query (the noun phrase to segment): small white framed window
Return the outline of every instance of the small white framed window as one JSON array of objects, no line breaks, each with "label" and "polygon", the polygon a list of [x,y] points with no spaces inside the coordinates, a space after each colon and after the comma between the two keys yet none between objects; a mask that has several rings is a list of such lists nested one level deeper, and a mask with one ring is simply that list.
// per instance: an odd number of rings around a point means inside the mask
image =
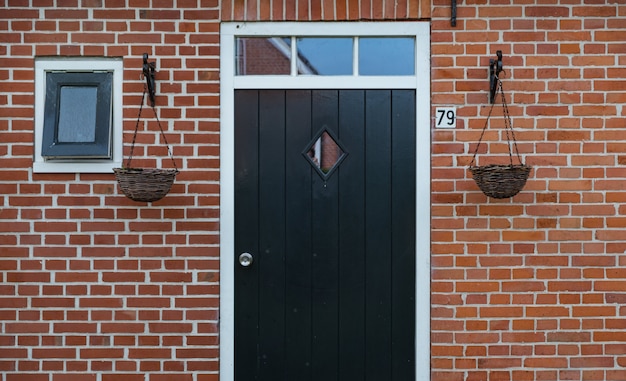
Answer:
[{"label": "small white framed window", "polygon": [[113,58],[52,57],[35,59],[35,146],[33,170],[37,173],[111,173],[113,168],[122,166],[122,138],[123,134],[122,119],[122,95],[123,59]]}]

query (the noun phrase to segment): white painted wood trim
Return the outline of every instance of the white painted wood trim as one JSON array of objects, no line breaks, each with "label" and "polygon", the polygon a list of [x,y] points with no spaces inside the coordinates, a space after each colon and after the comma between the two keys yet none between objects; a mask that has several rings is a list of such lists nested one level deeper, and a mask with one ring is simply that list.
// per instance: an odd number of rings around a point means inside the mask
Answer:
[{"label": "white painted wood trim", "polygon": [[431,123],[430,112],[431,108],[430,65],[430,23],[422,23],[425,30],[421,38],[416,39],[416,72],[420,77],[416,84],[416,362],[416,381],[430,381],[430,363],[431,357],[430,344],[431,278],[431,225],[430,204],[431,194]]},{"label": "white painted wood trim", "polygon": [[[38,173],[113,173],[113,168],[122,167],[123,155],[123,103],[122,99],[123,91],[123,60],[119,58],[112,59],[108,58],[85,58],[81,57],[67,58],[48,57],[35,59],[35,131],[33,172]],[[108,160],[64,160],[46,161],[41,155],[45,98],[46,90],[46,78],[45,73],[50,71],[109,71],[113,73],[112,86],[112,105],[113,109],[112,122],[112,158]]]},{"label": "white painted wood trim", "polygon": [[238,76],[233,79],[233,86],[237,89],[256,89],[260,88],[267,89],[343,89],[363,88],[365,82],[368,89],[414,89],[416,81],[415,76],[395,76],[391,77],[377,76],[310,76],[300,75],[296,77],[288,76]]},{"label": "white painted wood trim", "polygon": [[[376,89],[389,88],[416,89],[416,292],[416,381],[430,381],[430,160],[431,144],[430,125],[430,24],[426,22],[409,22],[291,23],[222,23],[220,41],[221,82],[220,181],[221,185],[220,198],[220,280],[220,381],[234,381],[234,255],[234,113],[234,89],[255,88],[277,88],[288,89],[303,88],[318,89],[322,88],[335,89],[349,88]],[[234,67],[235,48],[234,44],[236,36],[416,36],[416,76],[388,77],[350,76],[235,76]]]},{"label": "white painted wood trim", "polygon": [[221,24],[221,35],[225,34],[233,36],[266,36],[270,37],[275,36],[279,37],[300,36],[332,37],[341,36],[375,36],[379,37],[392,36],[415,36],[428,37],[428,43],[430,43],[430,24],[427,22],[401,22],[396,22],[229,22]]},{"label": "white painted wood trim", "polygon": [[235,145],[234,130],[234,86],[235,50],[233,33],[224,33],[225,24],[223,24],[220,45],[220,75],[221,79],[220,92],[220,303],[219,334],[220,381],[234,381],[234,375],[234,250],[235,246],[234,223],[234,178],[234,149]]}]

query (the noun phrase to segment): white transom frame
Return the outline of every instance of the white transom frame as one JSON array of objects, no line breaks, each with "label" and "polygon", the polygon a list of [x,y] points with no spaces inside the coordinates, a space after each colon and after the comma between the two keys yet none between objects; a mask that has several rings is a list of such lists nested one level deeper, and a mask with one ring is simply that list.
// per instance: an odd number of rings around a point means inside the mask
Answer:
[{"label": "white transom frame", "polygon": [[[426,22],[246,22],[242,23],[222,23],[220,42],[221,87],[220,134],[220,280],[220,381],[234,381],[234,269],[235,249],[234,218],[234,142],[234,90],[239,89],[416,89],[416,97],[416,286],[416,321],[415,354],[416,381],[426,381],[430,379],[430,155],[430,24]],[[415,37],[415,76],[358,76],[261,75],[249,76],[235,76],[235,38],[240,37]]]}]

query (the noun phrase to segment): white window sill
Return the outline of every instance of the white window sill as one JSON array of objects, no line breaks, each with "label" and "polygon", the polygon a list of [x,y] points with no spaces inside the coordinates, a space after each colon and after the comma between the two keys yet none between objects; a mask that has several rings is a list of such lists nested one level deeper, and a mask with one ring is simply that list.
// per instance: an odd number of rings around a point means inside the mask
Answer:
[{"label": "white window sill", "polygon": [[118,168],[122,167],[122,161],[108,161],[100,163],[70,161],[72,162],[33,162],[33,172],[36,173],[109,173],[113,174],[113,168]]}]

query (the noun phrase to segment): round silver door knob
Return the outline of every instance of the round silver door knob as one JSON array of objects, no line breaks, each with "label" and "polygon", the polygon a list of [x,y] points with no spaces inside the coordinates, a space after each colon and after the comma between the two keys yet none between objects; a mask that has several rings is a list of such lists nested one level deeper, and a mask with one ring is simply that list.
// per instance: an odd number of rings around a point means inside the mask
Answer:
[{"label": "round silver door knob", "polygon": [[245,252],[247,253],[244,253],[240,254],[239,258],[239,262],[243,267],[247,267],[251,265],[253,261],[253,256],[249,253]]}]

